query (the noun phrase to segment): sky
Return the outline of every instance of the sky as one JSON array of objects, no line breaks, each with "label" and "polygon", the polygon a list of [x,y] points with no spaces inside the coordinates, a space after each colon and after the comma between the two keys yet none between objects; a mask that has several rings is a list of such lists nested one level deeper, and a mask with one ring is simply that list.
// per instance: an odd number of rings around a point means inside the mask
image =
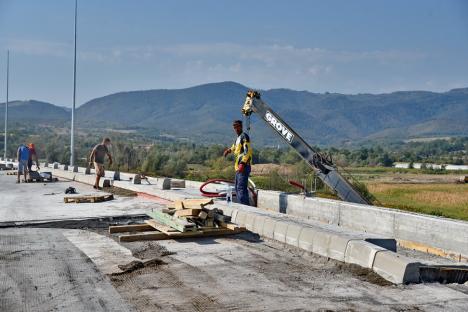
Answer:
[{"label": "sky", "polygon": [[[314,92],[365,93],[384,93],[402,90],[446,91],[453,88],[468,87],[468,2],[447,0],[331,1],[235,0],[166,0],[78,0],[77,106],[95,98],[122,91],[183,88],[210,82],[235,81],[256,89],[287,88]],[[10,49],[10,100],[34,99],[71,107],[73,86],[73,34],[74,0],[0,0],[0,102],[5,102],[6,50]]]}]

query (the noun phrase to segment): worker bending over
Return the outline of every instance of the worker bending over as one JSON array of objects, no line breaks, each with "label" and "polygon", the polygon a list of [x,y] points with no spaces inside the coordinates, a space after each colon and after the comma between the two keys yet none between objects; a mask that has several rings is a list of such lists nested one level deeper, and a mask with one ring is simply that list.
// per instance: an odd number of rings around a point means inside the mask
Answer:
[{"label": "worker bending over", "polygon": [[234,130],[237,135],[237,138],[234,144],[229,148],[225,149],[223,154],[225,158],[229,153],[233,152],[235,159],[235,186],[236,196],[238,200],[241,204],[248,205],[250,204],[249,200],[248,187],[248,181],[251,170],[252,156],[252,150],[250,144],[250,139],[247,133],[243,133],[242,120],[237,120],[233,122],[233,126]]}]

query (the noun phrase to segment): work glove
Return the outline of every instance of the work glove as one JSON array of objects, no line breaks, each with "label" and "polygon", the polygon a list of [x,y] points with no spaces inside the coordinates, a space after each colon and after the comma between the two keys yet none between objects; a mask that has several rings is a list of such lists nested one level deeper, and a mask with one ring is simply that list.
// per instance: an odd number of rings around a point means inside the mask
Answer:
[{"label": "work glove", "polygon": [[229,148],[228,148],[224,150],[223,155],[225,158],[230,152],[231,154],[231,149]]},{"label": "work glove", "polygon": [[245,165],[242,163],[241,162],[238,166],[238,172],[243,173],[245,168]]}]

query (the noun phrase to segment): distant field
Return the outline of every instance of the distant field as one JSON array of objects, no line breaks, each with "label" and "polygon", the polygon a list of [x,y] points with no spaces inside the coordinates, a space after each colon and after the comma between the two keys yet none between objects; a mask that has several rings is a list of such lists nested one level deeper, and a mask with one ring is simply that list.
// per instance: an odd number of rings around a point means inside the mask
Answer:
[{"label": "distant field", "polygon": [[416,212],[464,220],[468,220],[468,184],[421,184],[383,183],[370,183],[367,185],[370,192],[375,196],[382,206]]}]

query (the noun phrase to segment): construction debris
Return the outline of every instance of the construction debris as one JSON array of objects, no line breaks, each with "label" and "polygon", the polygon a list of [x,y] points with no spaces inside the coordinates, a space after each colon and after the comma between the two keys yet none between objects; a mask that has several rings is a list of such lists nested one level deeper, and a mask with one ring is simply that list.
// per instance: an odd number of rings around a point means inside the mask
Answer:
[{"label": "construction debris", "polygon": [[245,231],[245,227],[238,227],[237,225],[230,223],[230,217],[223,215],[222,210],[215,208],[208,208],[205,206],[213,204],[213,200],[199,199],[179,201],[169,204],[162,210],[155,210],[147,214],[153,219],[145,220],[146,224],[142,224],[121,226],[113,226],[109,227],[109,233],[113,233],[132,232],[128,234],[119,235],[119,241],[124,242],[144,240],[159,240],[175,238],[198,237],[221,235],[234,234]]}]

